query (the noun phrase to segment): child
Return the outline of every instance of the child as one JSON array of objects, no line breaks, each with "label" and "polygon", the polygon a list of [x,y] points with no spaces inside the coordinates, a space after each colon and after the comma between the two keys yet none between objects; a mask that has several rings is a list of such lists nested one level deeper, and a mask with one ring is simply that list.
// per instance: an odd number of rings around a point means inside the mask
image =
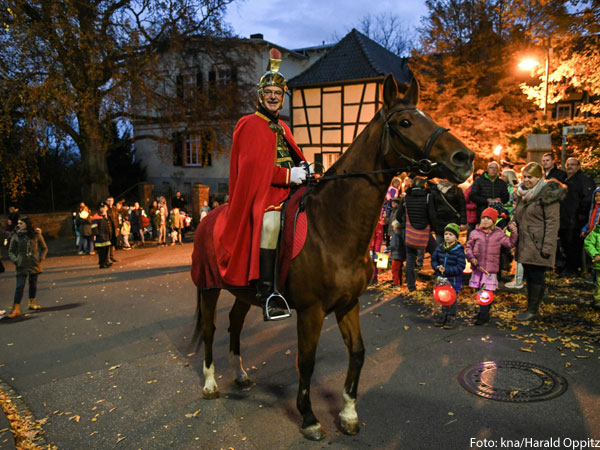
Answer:
[{"label": "child", "polygon": [[380,217],[370,244],[371,257],[374,263],[374,270],[373,277],[370,284],[376,284],[378,281],[378,269],[376,264],[377,260],[377,252],[380,252],[382,247],[384,230],[384,221],[383,217]]},{"label": "child", "polygon": [[592,198],[592,204],[590,205],[590,209],[589,216],[588,220],[584,226],[581,231],[584,236],[587,236],[595,227],[599,220],[600,214],[600,187],[595,189]]},{"label": "child", "polygon": [[123,248],[126,250],[131,250],[131,246],[129,242],[129,236],[131,232],[131,226],[128,215],[123,217],[123,222],[121,226],[121,233],[123,244]]},{"label": "child", "polygon": [[406,258],[406,253],[403,240],[400,233],[400,224],[397,220],[393,220],[391,225],[393,230],[389,249],[392,262],[392,288],[398,287],[402,285],[402,271],[404,262]]},{"label": "child", "polygon": [[[462,289],[462,276],[466,265],[464,248],[458,240],[460,231],[460,227],[454,223],[450,223],[444,227],[444,241],[439,245],[431,256],[431,266],[438,274],[448,279],[457,294]],[[441,314],[436,318],[435,326],[450,329],[454,328],[456,319],[457,309],[457,300],[450,306],[442,306]]]},{"label": "child", "polygon": [[[518,237],[516,223],[512,222],[507,226],[511,234],[509,238],[503,230],[495,226],[498,215],[497,209],[488,207],[482,212],[480,223],[471,233],[466,244],[466,256],[470,263],[473,270],[469,285],[477,290],[485,286],[485,290],[492,291],[496,290],[498,283],[496,275],[499,271],[501,247],[512,248],[516,245]],[[475,325],[482,325],[489,322],[490,305],[480,305],[480,310],[475,319]]]},{"label": "child", "polygon": [[591,257],[593,264],[593,268],[596,273],[596,283],[597,287],[594,297],[595,302],[594,305],[595,308],[600,308],[600,237],[600,223],[597,223],[592,232],[588,234],[584,241],[584,247],[587,254]]}]

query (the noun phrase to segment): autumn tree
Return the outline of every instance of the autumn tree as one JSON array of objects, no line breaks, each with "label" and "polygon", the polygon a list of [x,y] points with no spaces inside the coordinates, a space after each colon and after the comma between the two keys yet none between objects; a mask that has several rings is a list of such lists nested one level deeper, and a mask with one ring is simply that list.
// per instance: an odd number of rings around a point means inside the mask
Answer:
[{"label": "autumn tree", "polygon": [[[110,179],[107,168],[106,156],[114,123],[123,120],[160,120],[155,114],[147,114],[153,109],[135,110],[135,95],[142,97],[146,103],[151,103],[160,71],[156,64],[164,53],[174,49],[181,49],[188,40],[199,36],[217,38],[228,35],[222,21],[225,6],[233,0],[55,0],[5,0],[0,11],[0,21],[3,25],[0,35],[0,80],[11,85],[9,95],[14,103],[17,97],[21,103],[18,113],[28,118],[25,122],[37,121],[38,135],[54,129],[70,138],[81,153],[83,198],[93,204],[107,196]],[[177,107],[175,97],[167,119],[183,121],[189,114],[189,107]],[[39,149],[48,144],[40,139],[31,139]],[[184,117],[177,117],[176,110],[185,112]],[[164,96],[159,102],[166,103]]]},{"label": "autumn tree", "polygon": [[439,121],[447,126],[481,157],[488,159],[492,146],[499,144],[504,146],[508,143],[506,135],[535,120],[536,106],[523,95],[519,88],[522,75],[516,71],[518,59],[528,47],[537,42],[543,42],[547,32],[563,33],[566,28],[567,1],[543,2],[493,0],[484,2],[476,0],[427,0],[428,16],[422,19],[420,30],[421,36],[420,50],[414,52],[412,68],[421,81],[422,97],[427,109]]}]

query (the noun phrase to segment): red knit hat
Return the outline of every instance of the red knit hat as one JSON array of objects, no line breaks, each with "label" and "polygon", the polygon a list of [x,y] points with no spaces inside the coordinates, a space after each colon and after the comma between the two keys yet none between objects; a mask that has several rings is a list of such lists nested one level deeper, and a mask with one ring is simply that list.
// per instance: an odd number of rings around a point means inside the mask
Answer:
[{"label": "red knit hat", "polygon": [[486,217],[490,218],[495,224],[498,217],[498,211],[493,208],[489,207],[485,209],[484,209],[482,213],[481,214],[481,218]]}]

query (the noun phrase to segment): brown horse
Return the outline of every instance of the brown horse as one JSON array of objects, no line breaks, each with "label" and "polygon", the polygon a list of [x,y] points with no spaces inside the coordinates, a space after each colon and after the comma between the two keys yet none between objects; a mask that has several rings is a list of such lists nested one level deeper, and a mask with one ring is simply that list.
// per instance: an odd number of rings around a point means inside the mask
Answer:
[{"label": "brown horse", "polygon": [[[373,274],[373,264],[367,252],[387,189],[394,175],[406,170],[425,172],[461,183],[471,175],[474,154],[445,129],[437,126],[431,118],[416,108],[418,85],[414,80],[405,97],[400,97],[395,80],[388,74],[383,87],[383,107],[343,155],[308,194],[306,205],[308,235],[302,251],[291,263],[284,291],[290,305],[297,313],[299,387],[297,397],[297,407],[302,417],[302,432],[306,438],[316,440],[324,439],[325,433],[313,412],[310,399],[310,383],[314,368],[316,350],[325,316],[334,312],[349,355],[349,364],[343,391],[344,406],[339,415],[342,431],[351,435],[359,432],[359,422],[355,407],[359,378],[364,358],[364,348],[359,321],[359,298],[365,290]],[[197,334],[205,346],[203,397],[210,398],[218,397],[212,349],[215,330],[215,312],[220,289],[198,289]],[[240,357],[240,336],[245,317],[251,305],[258,305],[254,291],[231,289],[236,300],[230,313],[230,361],[237,385],[247,385],[249,381]]]}]

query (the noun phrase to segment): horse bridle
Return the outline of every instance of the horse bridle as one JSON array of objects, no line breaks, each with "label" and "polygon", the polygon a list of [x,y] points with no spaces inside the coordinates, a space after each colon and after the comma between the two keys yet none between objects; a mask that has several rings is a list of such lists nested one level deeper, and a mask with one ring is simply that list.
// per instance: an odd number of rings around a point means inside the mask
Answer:
[{"label": "horse bridle", "polygon": [[[383,156],[386,154],[386,147],[385,142],[388,141],[392,150],[397,156],[409,162],[409,166],[408,170],[416,170],[422,175],[428,175],[434,167],[439,163],[433,162],[429,159],[430,152],[438,137],[449,130],[445,128],[438,126],[429,137],[422,149],[415,143],[396,129],[390,125],[390,120],[393,115],[397,113],[409,110],[418,110],[413,106],[409,106],[396,109],[389,112],[386,116],[381,108],[380,113],[384,121],[384,130],[382,134],[380,149]],[[398,149],[391,138],[391,132],[402,141],[402,143],[411,149],[422,158],[418,161],[403,154]]]}]

